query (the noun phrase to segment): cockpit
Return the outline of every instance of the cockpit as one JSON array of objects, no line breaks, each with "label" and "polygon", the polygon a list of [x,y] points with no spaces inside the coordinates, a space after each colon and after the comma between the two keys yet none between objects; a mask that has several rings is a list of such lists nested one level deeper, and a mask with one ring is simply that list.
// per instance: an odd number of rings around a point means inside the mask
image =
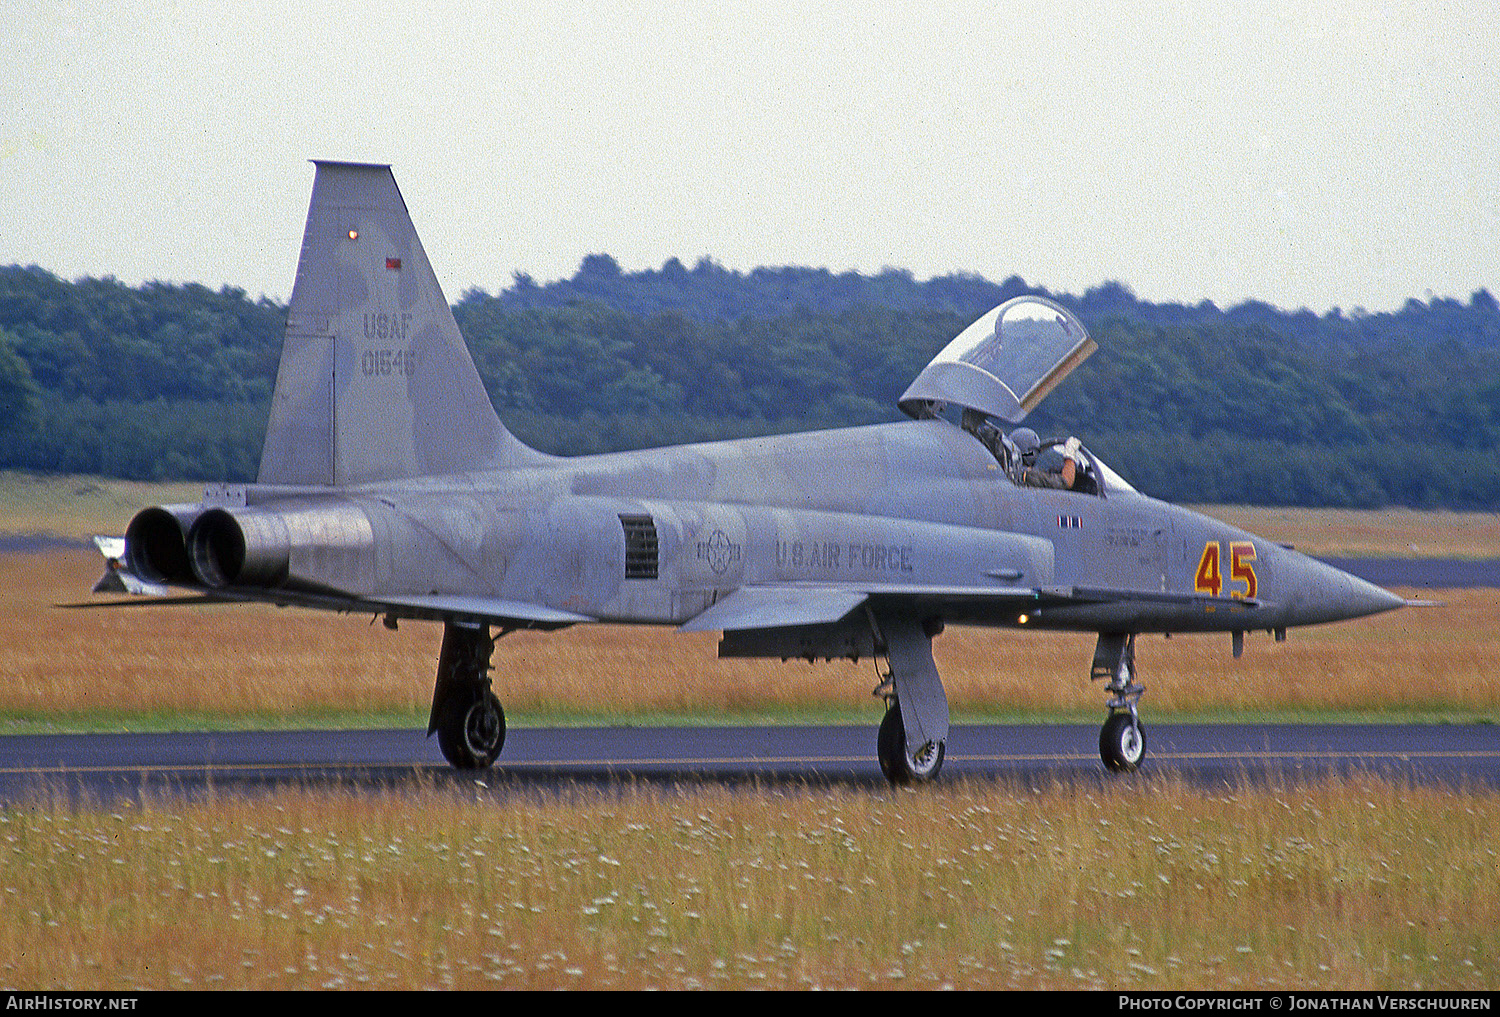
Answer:
[{"label": "cockpit", "polygon": [[1019,486],[1054,488],[1101,496],[1110,491],[1134,490],[1072,436],[1043,439],[1020,422],[1060,382],[1098,348],[1081,323],[1066,309],[1040,297],[1022,296],[998,306],[974,322],[938,353],[901,396],[898,406],[915,419],[936,417],[951,420],[988,448],[1007,477]]}]

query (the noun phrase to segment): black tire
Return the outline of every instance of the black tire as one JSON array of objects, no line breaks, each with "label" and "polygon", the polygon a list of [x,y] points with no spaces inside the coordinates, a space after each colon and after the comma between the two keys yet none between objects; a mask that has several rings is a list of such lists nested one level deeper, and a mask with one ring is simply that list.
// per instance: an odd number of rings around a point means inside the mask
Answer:
[{"label": "black tire", "polygon": [[504,743],[506,732],[505,716],[500,703],[492,692],[487,691],[473,699],[456,701],[449,709],[438,731],[440,749],[449,763],[457,769],[466,770],[485,769],[492,765],[499,756]]},{"label": "black tire", "polygon": [[942,767],[945,742],[929,742],[914,754],[908,753],[906,746],[906,734],[900,712],[899,702],[895,702],[883,717],[877,736],[877,754],[883,774],[892,785],[903,785],[928,782],[936,778]]},{"label": "black tire", "polygon": [[1146,749],[1146,737],[1144,729],[1132,715],[1125,713],[1115,713],[1108,717],[1100,731],[1100,754],[1106,769],[1115,772],[1133,772],[1137,770],[1144,758]]}]

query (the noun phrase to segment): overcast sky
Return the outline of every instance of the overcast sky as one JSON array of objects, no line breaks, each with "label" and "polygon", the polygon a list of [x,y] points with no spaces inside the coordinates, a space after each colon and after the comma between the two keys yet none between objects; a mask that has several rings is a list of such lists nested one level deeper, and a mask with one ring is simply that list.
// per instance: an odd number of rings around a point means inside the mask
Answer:
[{"label": "overcast sky", "polygon": [[281,299],[289,295],[313,172],[307,158],[390,162],[449,300],[475,285],[495,293],[521,271],[543,281],[571,275],[586,253],[609,252],[628,270],[709,256],[728,268],[800,264],[871,273],[892,265],[924,278],[962,270],[1074,292],[1115,279],[1146,299],[1382,310],[1416,297],[1500,293],[1500,21],[1485,3],[1150,3],[1148,13],[1107,13],[1057,2],[952,4],[480,3],[50,3],[9,0],[0,39],[0,263],[38,264],[61,275],[228,283]]}]

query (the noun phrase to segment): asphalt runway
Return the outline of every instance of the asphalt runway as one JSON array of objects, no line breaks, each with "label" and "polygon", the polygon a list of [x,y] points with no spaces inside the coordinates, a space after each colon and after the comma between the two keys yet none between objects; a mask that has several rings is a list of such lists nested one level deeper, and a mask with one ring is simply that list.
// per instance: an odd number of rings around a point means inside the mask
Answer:
[{"label": "asphalt runway", "polygon": [[[462,787],[503,793],[630,786],[847,786],[885,789],[875,756],[876,719],[867,726],[798,727],[512,729],[498,766],[477,775],[454,771],[443,762],[436,743],[415,730],[0,736],[0,804],[57,798],[104,803],[113,800],[265,791],[285,787],[363,790]],[[1421,784],[1500,789],[1500,727],[1487,725],[1156,725],[1147,720],[1148,757],[1138,775],[1105,774],[1097,754],[1097,725],[955,725],[940,781],[1006,779],[1041,785],[1059,781],[1134,782],[1147,789],[1154,779],[1183,779],[1208,785],[1285,782],[1364,772]],[[1378,585],[1438,588],[1500,587],[1500,560],[1392,559],[1325,559]],[[13,545],[0,537],[0,552],[33,549]]]},{"label": "asphalt runway", "polygon": [[[63,801],[102,804],[114,801],[266,792],[282,788],[419,792],[433,788],[473,789],[501,797],[513,793],[567,793],[570,789],[647,787],[886,788],[874,752],[876,726],[521,728],[510,731],[500,763],[490,771],[460,774],[443,763],[436,743],[414,730],[0,736],[0,802]],[[1500,788],[1500,727],[1489,725],[1147,725],[1148,758],[1137,775],[1107,775],[1097,756],[1098,727],[1082,725],[955,725],[940,782],[1007,780],[1027,785],[1132,783],[1147,792],[1153,781],[1180,779],[1209,786],[1282,785],[1356,774],[1459,789]]]},{"label": "asphalt runway", "polygon": [[[284,730],[280,732],[152,733],[145,735],[0,735],[0,803],[57,798],[90,801],[269,790],[292,786],[361,790],[469,787],[492,792],[554,792],[580,786],[824,786],[887,787],[874,756],[875,720],[866,726],[776,727],[524,727],[510,731],[498,766],[478,774],[454,771],[420,730]],[[1500,787],[1500,727],[1483,724],[1153,724],[1147,719],[1148,757],[1139,775],[1106,774],[1098,756],[1098,727],[1090,724],[955,724],[941,781],[1006,779],[1046,785],[1060,780],[1131,781],[1145,788],[1164,777],[1217,785],[1306,780],[1364,772],[1416,783],[1463,787]],[[1455,588],[1500,587],[1500,559],[1327,559],[1378,585]],[[30,549],[0,540],[0,551]]]},{"label": "asphalt runway", "polygon": [[1389,587],[1412,587],[1432,589],[1487,588],[1500,587],[1500,560],[1492,559],[1471,560],[1414,558],[1406,559],[1372,558],[1344,558],[1324,557],[1324,562],[1380,586]]}]

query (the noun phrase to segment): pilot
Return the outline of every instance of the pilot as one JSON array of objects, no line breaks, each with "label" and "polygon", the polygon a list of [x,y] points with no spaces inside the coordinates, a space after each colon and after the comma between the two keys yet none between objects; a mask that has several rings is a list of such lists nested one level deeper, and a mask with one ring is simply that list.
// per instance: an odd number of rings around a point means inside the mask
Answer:
[{"label": "pilot", "polygon": [[1022,427],[1011,432],[1009,438],[1018,450],[1018,471],[1015,479],[1018,483],[1029,487],[1072,490],[1082,474],[1079,467],[1082,462],[1081,443],[1076,437],[1069,437],[1062,447],[1063,462],[1061,468],[1055,471],[1041,468],[1035,463],[1042,444],[1035,431]]},{"label": "pilot", "polygon": [[977,438],[1005,469],[1010,473],[1011,456],[1003,434],[991,419],[982,412],[965,408],[962,419],[962,427]]}]

